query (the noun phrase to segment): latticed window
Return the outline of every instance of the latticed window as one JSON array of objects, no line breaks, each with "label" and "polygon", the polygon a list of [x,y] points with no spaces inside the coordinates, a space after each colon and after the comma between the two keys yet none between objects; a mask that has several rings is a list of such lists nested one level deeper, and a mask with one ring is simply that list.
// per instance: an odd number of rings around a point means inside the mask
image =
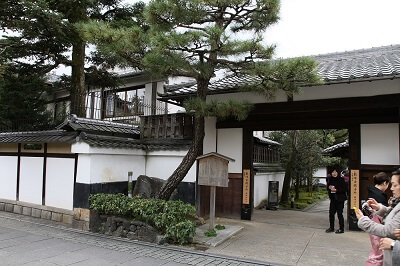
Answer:
[{"label": "latticed window", "polygon": [[279,163],[280,159],[280,155],[278,150],[272,146],[268,145],[269,146],[258,145],[254,145],[253,157],[253,161],[256,163],[276,164]]}]

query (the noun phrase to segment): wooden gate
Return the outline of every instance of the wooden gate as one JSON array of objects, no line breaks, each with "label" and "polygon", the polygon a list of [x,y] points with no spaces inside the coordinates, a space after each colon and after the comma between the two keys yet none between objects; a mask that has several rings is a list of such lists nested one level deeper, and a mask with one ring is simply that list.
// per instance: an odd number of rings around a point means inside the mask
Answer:
[{"label": "wooden gate", "polygon": [[[240,219],[241,211],[242,184],[242,173],[234,174],[230,173],[228,177],[229,179],[228,187],[217,187],[216,192],[216,217],[222,217]],[[200,207],[200,216],[208,218],[210,210],[210,188],[207,186],[201,186]]]}]

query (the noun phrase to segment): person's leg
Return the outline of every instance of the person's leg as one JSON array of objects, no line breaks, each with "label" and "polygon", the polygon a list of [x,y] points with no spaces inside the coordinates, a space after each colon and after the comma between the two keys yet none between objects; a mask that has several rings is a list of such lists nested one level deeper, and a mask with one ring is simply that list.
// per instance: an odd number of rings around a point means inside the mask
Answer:
[{"label": "person's leg", "polygon": [[339,222],[339,230],[335,232],[338,233],[340,233],[344,232],[344,221],[343,212],[344,206],[344,202],[337,202],[337,214]]},{"label": "person's leg", "polygon": [[334,230],[335,225],[335,221],[336,205],[336,201],[331,199],[330,202],[329,212],[329,216],[330,228],[326,231],[333,232]]}]

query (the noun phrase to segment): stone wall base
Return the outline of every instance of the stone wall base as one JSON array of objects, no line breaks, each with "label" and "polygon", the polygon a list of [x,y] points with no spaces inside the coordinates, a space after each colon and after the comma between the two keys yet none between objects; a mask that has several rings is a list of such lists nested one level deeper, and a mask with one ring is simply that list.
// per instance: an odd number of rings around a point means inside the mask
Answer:
[{"label": "stone wall base", "polygon": [[10,200],[0,199],[0,211],[15,213],[42,219],[65,223],[70,225],[74,228],[89,231],[90,211],[89,209],[76,208],[75,207],[73,211],[64,209],[29,203],[18,201],[14,201]]}]

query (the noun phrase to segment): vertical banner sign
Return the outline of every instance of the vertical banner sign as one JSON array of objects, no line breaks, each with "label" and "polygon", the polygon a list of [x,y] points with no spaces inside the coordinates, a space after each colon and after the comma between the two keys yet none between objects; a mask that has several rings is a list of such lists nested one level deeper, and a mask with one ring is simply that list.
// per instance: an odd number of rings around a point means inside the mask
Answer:
[{"label": "vertical banner sign", "polygon": [[248,169],[244,169],[243,172],[243,196],[242,203],[245,204],[250,204],[250,170]]},{"label": "vertical banner sign", "polygon": [[355,207],[359,208],[359,170],[351,170],[351,193],[350,198],[351,208]]}]

